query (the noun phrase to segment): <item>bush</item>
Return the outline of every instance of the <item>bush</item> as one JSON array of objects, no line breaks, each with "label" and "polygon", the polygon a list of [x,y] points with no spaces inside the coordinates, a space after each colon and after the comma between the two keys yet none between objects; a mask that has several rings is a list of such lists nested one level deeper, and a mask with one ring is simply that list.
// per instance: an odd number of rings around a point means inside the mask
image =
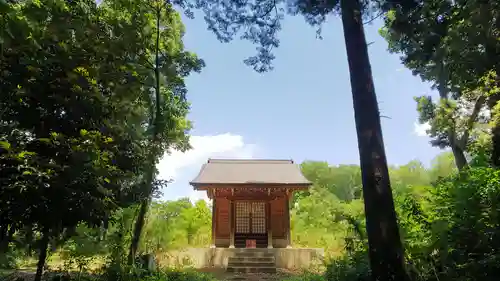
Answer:
[{"label": "bush", "polygon": [[166,270],[164,271],[158,271],[144,278],[143,281],[218,281],[213,276],[192,270],[183,271],[171,270]]},{"label": "bush", "polygon": [[357,251],[338,259],[333,259],[328,266],[325,274],[326,280],[333,281],[365,281],[371,280],[370,273],[370,268],[368,259],[366,251]]},{"label": "bush", "polygon": [[5,269],[14,269],[18,267],[18,263],[21,256],[22,258],[22,253],[21,253],[16,249],[10,246],[9,245],[9,249],[4,253],[0,253],[0,268]]},{"label": "bush", "polygon": [[434,203],[435,211],[434,225],[439,225],[438,231],[433,231],[435,250],[439,252],[439,265],[442,273],[450,280],[493,280],[500,270],[500,170],[484,167],[469,168],[460,174],[441,180],[436,183],[434,194]]},{"label": "bush", "polygon": [[325,276],[323,275],[312,273],[305,273],[301,275],[300,276],[284,279],[281,281],[326,281]]}]

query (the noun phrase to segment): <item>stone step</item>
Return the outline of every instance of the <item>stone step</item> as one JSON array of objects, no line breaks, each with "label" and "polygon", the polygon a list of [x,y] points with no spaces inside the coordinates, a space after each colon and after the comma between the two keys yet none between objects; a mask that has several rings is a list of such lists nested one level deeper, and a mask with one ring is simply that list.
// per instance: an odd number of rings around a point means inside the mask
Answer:
[{"label": "stone step", "polygon": [[229,264],[229,262],[227,268],[243,267],[254,268],[266,268],[275,267],[277,266],[273,263],[233,263]]},{"label": "stone step", "polygon": [[244,258],[274,258],[274,255],[271,253],[260,253],[256,252],[254,253],[241,253],[235,254],[235,257]]},{"label": "stone step", "polygon": [[229,267],[229,265],[227,268],[227,272],[236,273],[276,273],[277,271],[275,266],[263,267],[242,266],[235,266]]},{"label": "stone step", "polygon": [[237,256],[235,257],[230,257],[228,258],[228,262],[273,262],[274,264],[275,260],[274,256],[268,257],[245,257]]},{"label": "stone step", "polygon": [[259,267],[275,267],[275,263],[274,261],[270,262],[250,261],[238,262],[230,261],[228,263],[228,267],[239,266]]},{"label": "stone step", "polygon": [[253,249],[241,249],[234,251],[235,257],[253,257],[257,258],[266,257],[274,257],[274,253],[265,249],[251,248]]},{"label": "stone step", "polygon": [[229,281],[237,281],[235,280],[242,281],[276,281],[276,277],[275,274],[271,273],[235,273],[235,275],[231,276],[227,279],[224,280]]}]

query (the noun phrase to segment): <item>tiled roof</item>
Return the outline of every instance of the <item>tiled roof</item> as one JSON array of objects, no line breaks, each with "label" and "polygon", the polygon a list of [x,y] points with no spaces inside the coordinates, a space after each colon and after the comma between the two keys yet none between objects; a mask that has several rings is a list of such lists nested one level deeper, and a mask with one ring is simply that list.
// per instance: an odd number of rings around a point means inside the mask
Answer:
[{"label": "tiled roof", "polygon": [[310,183],[301,173],[299,165],[295,164],[292,160],[251,159],[209,159],[207,163],[202,166],[198,175],[190,184],[194,186],[205,184],[273,184],[310,185]]}]

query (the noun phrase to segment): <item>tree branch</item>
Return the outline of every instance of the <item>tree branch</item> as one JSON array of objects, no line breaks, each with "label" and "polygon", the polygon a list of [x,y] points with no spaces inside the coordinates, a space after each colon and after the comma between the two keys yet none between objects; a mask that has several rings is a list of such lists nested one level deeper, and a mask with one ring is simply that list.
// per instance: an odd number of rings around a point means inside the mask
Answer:
[{"label": "tree branch", "polygon": [[383,11],[381,11],[377,16],[373,17],[372,18],[365,22],[363,22],[363,25],[369,24],[373,22],[375,20],[381,17],[385,12]]},{"label": "tree branch", "polygon": [[472,112],[468,119],[466,123],[466,126],[463,134],[460,140],[458,141],[460,146],[464,149],[466,145],[474,125],[474,123],[478,117],[480,111],[482,107],[486,100],[485,96],[481,95],[481,96],[477,98]]}]

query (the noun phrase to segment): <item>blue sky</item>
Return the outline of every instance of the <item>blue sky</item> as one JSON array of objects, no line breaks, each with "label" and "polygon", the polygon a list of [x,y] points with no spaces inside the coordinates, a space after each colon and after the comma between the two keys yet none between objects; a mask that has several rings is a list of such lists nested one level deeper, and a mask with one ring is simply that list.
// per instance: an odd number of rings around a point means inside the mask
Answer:
[{"label": "blue sky", "polygon": [[[196,53],[205,60],[206,65],[201,74],[192,75],[187,79],[188,97],[192,105],[189,117],[194,123],[192,142],[194,149],[184,154],[176,152],[162,160],[159,165],[161,178],[174,178],[174,183],[164,190],[162,199],[168,200],[188,196],[194,199],[202,198],[204,194],[193,192],[188,183],[197,173],[201,165],[210,157],[247,158],[279,158],[292,159],[298,162],[309,160],[327,161],[332,164],[355,164],[359,163],[348,68],[341,22],[339,18],[331,18],[323,28],[323,40],[316,39],[315,29],[306,24],[301,17],[289,17],[284,22],[284,27],[279,36],[282,45],[275,52],[276,58],[273,72],[261,74],[255,72],[243,63],[243,59],[254,54],[256,47],[247,42],[236,40],[228,44],[219,43],[212,33],[208,31],[202,16],[193,20],[185,19],[186,32],[185,43],[187,49]],[[377,34],[382,22],[376,22],[365,27],[368,42],[375,42],[368,47],[376,90],[382,115],[390,117],[381,119],[387,156],[390,164],[404,164],[413,159],[418,159],[426,164],[441,151],[431,147],[428,138],[417,132],[416,122],[417,116],[414,96],[431,93],[429,84],[424,83],[401,65],[398,55],[388,54],[387,43]]]}]

